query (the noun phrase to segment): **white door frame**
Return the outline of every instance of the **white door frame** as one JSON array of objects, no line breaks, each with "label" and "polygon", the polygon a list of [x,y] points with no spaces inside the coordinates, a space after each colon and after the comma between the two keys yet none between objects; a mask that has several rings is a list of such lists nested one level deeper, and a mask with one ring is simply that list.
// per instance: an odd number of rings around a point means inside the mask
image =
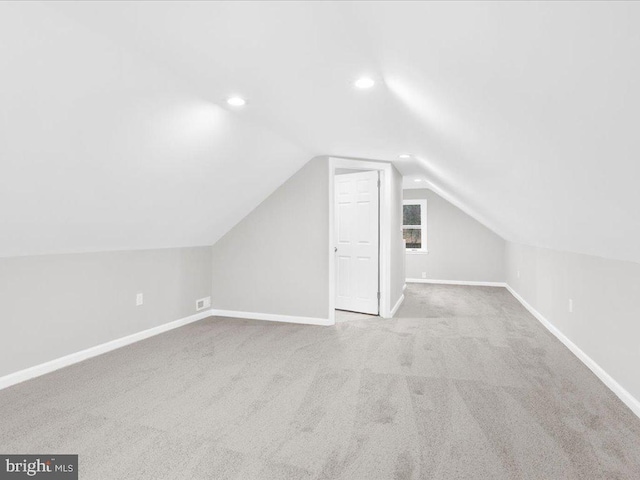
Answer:
[{"label": "white door frame", "polygon": [[391,318],[390,305],[390,276],[391,254],[390,242],[391,236],[390,228],[391,208],[391,163],[350,159],[345,158],[329,157],[329,163],[329,250],[328,254],[329,268],[329,320],[331,324],[335,324],[335,293],[336,289],[335,268],[335,229],[334,225],[335,219],[334,197],[335,185],[335,170],[341,168],[368,171],[375,170],[380,172],[380,210],[379,227],[380,231],[379,254],[379,278],[380,292],[379,315],[384,318]]}]

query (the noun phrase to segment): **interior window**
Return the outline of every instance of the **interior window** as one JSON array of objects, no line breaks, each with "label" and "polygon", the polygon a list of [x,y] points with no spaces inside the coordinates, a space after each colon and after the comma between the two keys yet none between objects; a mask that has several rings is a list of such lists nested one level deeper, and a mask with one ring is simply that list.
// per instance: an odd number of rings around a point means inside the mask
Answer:
[{"label": "interior window", "polygon": [[427,204],[426,200],[405,200],[403,203],[403,237],[406,243],[406,248],[408,252],[427,252],[427,225],[426,212]]}]

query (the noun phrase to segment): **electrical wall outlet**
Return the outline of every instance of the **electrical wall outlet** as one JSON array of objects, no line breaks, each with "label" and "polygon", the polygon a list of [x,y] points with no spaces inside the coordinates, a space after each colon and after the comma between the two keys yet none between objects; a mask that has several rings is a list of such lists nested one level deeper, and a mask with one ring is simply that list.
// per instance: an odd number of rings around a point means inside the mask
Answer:
[{"label": "electrical wall outlet", "polygon": [[520,271],[518,268],[517,273],[517,278],[520,278]]},{"label": "electrical wall outlet", "polygon": [[427,272],[422,272],[422,278],[425,279],[427,278],[426,273]]},{"label": "electrical wall outlet", "polygon": [[136,298],[136,306],[140,306],[143,305],[143,293],[137,293]]},{"label": "electrical wall outlet", "polygon": [[209,296],[204,298],[196,300],[196,310],[198,311],[202,310],[211,306],[211,297]]},{"label": "electrical wall outlet", "polygon": [[573,313],[573,300],[571,299],[569,299],[568,304],[568,309],[569,313]]}]

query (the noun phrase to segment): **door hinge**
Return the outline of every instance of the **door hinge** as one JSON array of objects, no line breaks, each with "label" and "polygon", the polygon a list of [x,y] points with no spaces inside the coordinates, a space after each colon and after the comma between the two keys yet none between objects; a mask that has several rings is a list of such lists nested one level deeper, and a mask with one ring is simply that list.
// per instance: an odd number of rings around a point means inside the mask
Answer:
[{"label": "door hinge", "polygon": [[380,300],[380,292],[377,292],[377,299]]},{"label": "door hinge", "polygon": [[379,178],[377,181],[377,187],[380,188],[381,184],[381,182]]}]

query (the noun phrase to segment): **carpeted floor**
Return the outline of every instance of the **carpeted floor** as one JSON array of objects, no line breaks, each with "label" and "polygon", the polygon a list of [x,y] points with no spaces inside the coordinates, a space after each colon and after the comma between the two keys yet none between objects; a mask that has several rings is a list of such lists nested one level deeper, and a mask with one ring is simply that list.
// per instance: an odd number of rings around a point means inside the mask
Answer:
[{"label": "carpeted floor", "polygon": [[79,453],[81,479],[353,479],[640,479],[640,421],[601,382],[502,288],[425,285],[408,285],[405,302],[394,319],[365,318],[342,321],[332,328],[221,318],[209,318],[0,392],[0,453]]}]

